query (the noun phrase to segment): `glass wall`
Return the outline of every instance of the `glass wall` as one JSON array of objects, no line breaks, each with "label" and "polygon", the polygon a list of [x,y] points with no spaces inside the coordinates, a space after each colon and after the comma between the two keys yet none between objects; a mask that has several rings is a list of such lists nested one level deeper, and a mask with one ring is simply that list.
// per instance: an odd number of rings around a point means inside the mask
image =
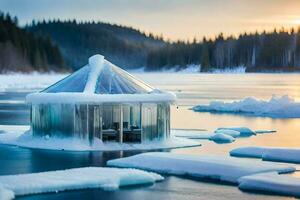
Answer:
[{"label": "glass wall", "polygon": [[43,104],[39,105],[33,105],[31,109],[31,123],[33,134],[41,136],[48,135],[64,136],[67,132],[67,136],[71,136],[74,132],[74,125],[73,127],[74,121],[74,107],[73,105],[63,104]]},{"label": "glass wall", "polygon": [[104,141],[129,142],[139,142],[150,141],[155,139],[159,139],[163,140],[169,137],[170,131],[170,106],[166,103],[153,104],[149,103],[137,103],[133,104],[103,104],[99,105],[77,104],[46,104],[32,105],[31,110],[31,123],[33,134],[42,136],[45,135],[51,135],[67,137],[75,137],[83,139],[88,139],[92,144],[94,137],[96,137]]}]

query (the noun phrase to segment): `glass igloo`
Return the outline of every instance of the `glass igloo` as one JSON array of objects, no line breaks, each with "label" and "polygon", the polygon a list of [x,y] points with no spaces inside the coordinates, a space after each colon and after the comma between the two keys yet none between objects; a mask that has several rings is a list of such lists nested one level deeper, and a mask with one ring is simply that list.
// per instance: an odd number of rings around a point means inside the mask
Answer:
[{"label": "glass igloo", "polygon": [[93,142],[96,137],[104,141],[129,142],[145,142],[155,140],[164,140],[168,138],[170,133],[170,104],[174,102],[176,98],[174,94],[157,90],[118,67],[107,61],[100,55],[95,55],[89,58],[89,63],[74,73],[40,92],[27,95],[27,101],[31,107],[31,131],[34,136],[65,137],[75,137]]}]

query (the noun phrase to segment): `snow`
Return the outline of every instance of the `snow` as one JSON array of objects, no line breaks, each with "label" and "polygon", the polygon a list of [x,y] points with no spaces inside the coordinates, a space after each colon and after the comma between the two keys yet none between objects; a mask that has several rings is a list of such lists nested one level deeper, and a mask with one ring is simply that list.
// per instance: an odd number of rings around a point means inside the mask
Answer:
[{"label": "snow", "polygon": [[[208,139],[213,141],[217,143],[230,143],[235,141],[235,138],[242,137],[249,137],[256,134],[255,132],[250,129],[246,127],[234,127],[230,128],[219,128],[214,131],[214,133],[209,133],[205,132],[196,130],[191,130],[187,129],[183,130],[171,130],[171,134],[175,136],[176,137],[182,137],[190,139]],[[269,132],[268,130],[264,131],[262,129],[261,133]]]},{"label": "snow", "polygon": [[272,133],[278,132],[275,130],[256,130],[255,133],[258,134]]},{"label": "snow", "polygon": [[47,73],[43,74],[35,72],[31,73],[25,74],[16,73],[8,74],[0,74],[0,92],[15,91],[13,92],[20,91],[24,92],[33,90],[37,91],[48,86],[53,84],[54,83],[67,76],[69,74],[63,74]]},{"label": "snow", "polygon": [[295,100],[288,96],[284,96],[280,97],[273,96],[269,101],[254,99],[256,98],[250,97],[246,98],[242,100],[233,102],[227,103],[220,101],[213,101],[208,105],[200,105],[193,107],[193,111],[204,112],[211,112],[230,113],[247,115],[254,116],[266,117],[277,118],[300,118],[300,102],[296,102]]},{"label": "snow", "polygon": [[148,184],[152,184],[163,179],[163,177],[157,174],[134,169],[121,169],[113,168],[91,167],[87,167],[83,168],[78,168],[63,170],[45,172],[25,174],[11,175],[0,176],[0,182],[3,187],[13,191],[15,195],[23,195],[45,193],[79,189],[96,188],[100,188],[104,190],[111,191],[116,190],[120,187],[125,186]]},{"label": "snow", "polygon": [[33,103],[37,104],[42,103],[65,103],[74,104],[79,102],[84,103],[100,103],[109,102],[116,103],[120,102],[124,103],[137,102],[176,102],[176,95],[172,93],[168,92],[160,93],[138,94],[100,94],[102,95],[96,94],[89,94],[65,92],[59,93],[33,93],[26,96],[26,101],[29,103]]},{"label": "snow", "polygon": [[205,132],[202,130],[186,129],[171,129],[171,135],[176,137],[192,139],[209,139],[215,134]]},{"label": "snow", "polygon": [[228,73],[233,74],[239,74],[243,73],[242,74],[246,72],[246,67],[244,66],[239,66],[237,67],[228,68],[222,69],[213,69],[211,72],[211,73],[220,74]]},{"label": "snow", "polygon": [[89,75],[84,91],[86,93],[94,93],[95,89],[95,87],[99,74],[100,73],[102,68],[104,64],[104,56],[100,55],[97,54],[89,58],[88,62],[90,67],[91,67],[91,72],[90,70]]},{"label": "snow", "polygon": [[268,147],[240,147],[230,151],[230,155],[232,156],[241,157],[247,157],[262,158],[263,160],[281,162],[300,163],[300,149],[298,148],[288,148]]},{"label": "snow", "polygon": [[211,140],[212,140],[217,143],[230,143],[235,141],[235,138],[229,135],[221,133],[218,133],[214,135],[209,138]]},{"label": "snow", "polygon": [[8,126],[1,125],[0,129],[3,132],[0,136],[0,143],[3,144],[14,145],[22,147],[38,149],[60,150],[79,151],[102,151],[139,150],[148,150],[167,149],[189,147],[195,146],[199,146],[200,143],[189,139],[172,137],[164,141],[154,141],[142,143],[129,143],[107,142],[102,142],[99,138],[94,138],[94,142],[91,146],[87,140],[83,140],[76,138],[62,138],[45,136],[45,137],[33,137],[30,131],[24,132],[24,131],[29,129],[29,126],[12,126]]},{"label": "snow", "polygon": [[268,192],[274,194],[286,195],[300,197],[300,179],[298,178],[286,175],[279,175],[279,174],[275,172],[271,172],[269,173],[264,173],[247,176],[242,177],[238,180],[239,182],[239,188],[242,190],[253,191]]},{"label": "snow", "polygon": [[238,184],[238,180],[240,177],[258,173],[269,172],[275,171],[281,173],[286,173],[295,171],[294,167],[287,165],[259,161],[234,158],[227,156],[220,156],[206,155],[204,156],[186,155],[171,153],[154,152],[150,153],[144,153],[129,157],[112,160],[107,161],[107,165],[115,167],[136,168],[165,174],[176,175],[185,175],[200,178],[206,178]]},{"label": "snow", "polygon": [[220,128],[216,130],[215,129],[215,133],[219,134],[223,134],[228,135],[235,138],[240,136],[240,132],[235,130],[227,129]]},{"label": "snow", "polygon": [[0,200],[10,200],[14,199],[14,195],[13,191],[9,190],[5,188],[1,185],[0,186]]},{"label": "snow", "polygon": [[[226,134],[231,133],[229,134],[233,135],[237,134],[232,132],[232,131],[236,131],[239,132],[239,136],[242,137],[248,137],[256,134],[255,133],[255,132],[250,129],[246,127],[228,127],[226,128],[219,128],[214,132],[222,132]],[[227,130],[229,131],[224,131]]]}]

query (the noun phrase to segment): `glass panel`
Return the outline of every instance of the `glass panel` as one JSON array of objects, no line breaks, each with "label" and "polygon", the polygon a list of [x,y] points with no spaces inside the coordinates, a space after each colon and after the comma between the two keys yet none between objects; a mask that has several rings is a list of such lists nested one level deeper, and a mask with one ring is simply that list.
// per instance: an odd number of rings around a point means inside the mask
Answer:
[{"label": "glass panel", "polygon": [[133,77],[125,71],[109,63],[105,63],[99,76],[97,80],[95,92],[97,94],[126,94],[143,93],[147,93],[153,90],[153,88]]},{"label": "glass panel", "polygon": [[122,105],[123,109],[123,141],[126,142],[141,142],[141,108],[140,104],[130,104],[126,105]]},{"label": "glass panel", "polygon": [[170,108],[169,104],[165,103],[161,103],[163,104],[158,104],[158,112],[157,116],[158,116],[157,122],[158,130],[158,138],[163,139],[165,139],[169,137],[170,131],[169,125],[171,124],[169,122],[170,118]]},{"label": "glass panel", "polygon": [[74,106],[65,104],[61,105],[57,104],[51,105],[53,104],[42,104],[38,105],[33,105],[32,108],[32,126],[33,134],[43,136],[43,135],[60,136],[72,136],[74,131],[73,132],[74,122]]},{"label": "glass panel", "polygon": [[142,141],[149,141],[158,138],[157,129],[157,105],[155,104],[143,104],[142,107]]},{"label": "glass panel", "polygon": [[42,91],[43,92],[49,93],[68,92],[83,92],[85,88],[86,83],[89,75],[90,69],[90,67],[86,66],[85,66],[74,73],[58,82]]},{"label": "glass panel", "polygon": [[89,106],[81,104],[83,105],[75,105],[75,129],[74,133],[76,137],[83,139],[85,139],[87,138],[88,128],[88,107]]},{"label": "glass panel", "polygon": [[121,120],[121,114],[120,105],[103,105],[102,120],[102,137],[104,141],[106,140],[110,140],[119,141],[119,137]]}]

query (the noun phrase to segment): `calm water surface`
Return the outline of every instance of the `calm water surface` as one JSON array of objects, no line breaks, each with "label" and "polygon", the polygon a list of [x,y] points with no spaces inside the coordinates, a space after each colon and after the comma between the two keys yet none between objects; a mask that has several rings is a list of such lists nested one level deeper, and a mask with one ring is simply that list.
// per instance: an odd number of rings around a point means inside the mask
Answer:
[{"label": "calm water surface", "polygon": [[[217,144],[211,141],[201,140],[202,147],[171,150],[174,152],[184,154],[220,154],[227,155],[229,150],[236,147],[253,145],[264,146],[277,146],[300,147],[300,119],[276,119],[223,114],[198,113],[188,109],[197,104],[206,104],[213,100],[229,101],[236,100],[251,96],[261,99],[268,99],[273,95],[289,95],[300,102],[300,74],[183,74],[151,73],[149,74],[135,74],[154,86],[175,92],[179,98],[177,106],[172,106],[171,123],[172,128],[190,128],[205,129],[212,131],[218,127],[233,126],[245,126],[255,130],[260,129],[276,129],[277,133],[261,135],[253,137],[239,139],[235,142],[230,144]],[[165,181],[151,185],[126,188],[113,192],[106,192],[97,189],[73,191],[54,194],[33,195],[16,198],[25,200],[42,199],[126,199],[216,199],[291,199],[287,197],[274,196],[241,192],[234,186],[199,181],[170,176]],[[115,158],[133,155],[141,152],[69,152],[38,150],[33,150],[9,146],[0,145],[0,175],[13,174],[45,171],[90,166],[104,166],[107,160]],[[25,95],[31,90],[27,88],[25,93],[23,89],[7,89],[0,93],[0,124],[28,124],[29,111],[24,102]],[[37,91],[36,87],[31,91]]]}]

